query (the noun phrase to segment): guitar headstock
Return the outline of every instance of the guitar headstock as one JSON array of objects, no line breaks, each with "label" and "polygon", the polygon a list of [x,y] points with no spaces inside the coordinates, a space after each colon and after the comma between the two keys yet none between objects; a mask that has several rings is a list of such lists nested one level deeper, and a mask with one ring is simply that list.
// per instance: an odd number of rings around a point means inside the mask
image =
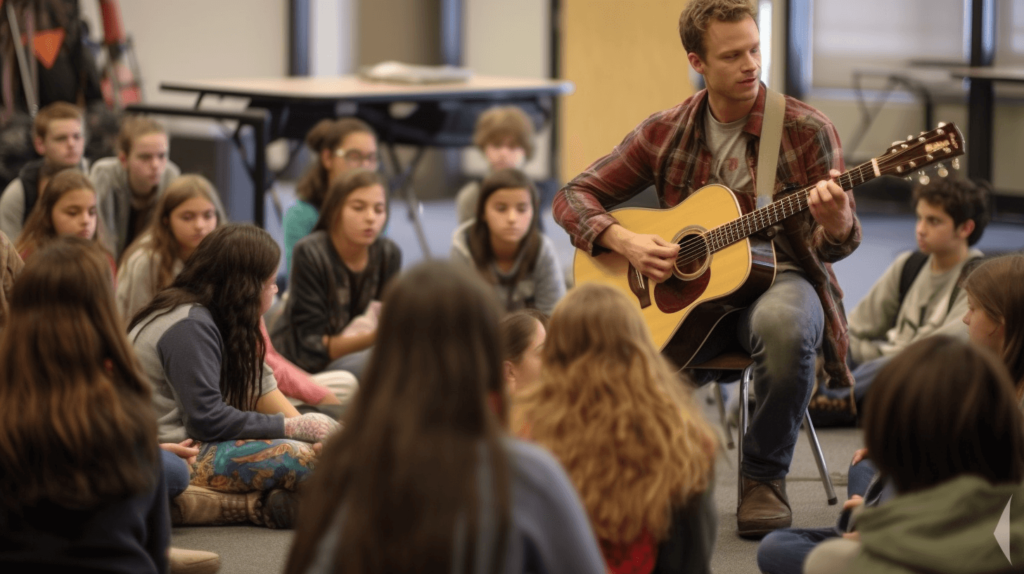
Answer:
[{"label": "guitar headstock", "polygon": [[[928,132],[923,132],[917,137],[909,136],[906,141],[893,143],[882,156],[876,158],[880,173],[901,176],[909,176],[927,166],[940,163],[937,173],[941,177],[945,177],[949,172],[940,162],[951,160],[953,169],[959,169],[959,156],[964,154],[964,140],[962,134],[954,123],[940,123],[938,127]],[[922,184],[928,184],[928,176],[921,170],[920,179]]]}]

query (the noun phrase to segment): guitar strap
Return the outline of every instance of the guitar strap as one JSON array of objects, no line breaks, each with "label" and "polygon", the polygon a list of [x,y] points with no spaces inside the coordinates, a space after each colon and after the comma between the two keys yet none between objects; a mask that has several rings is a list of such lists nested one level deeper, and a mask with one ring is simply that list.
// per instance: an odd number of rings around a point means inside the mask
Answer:
[{"label": "guitar strap", "polygon": [[757,208],[762,207],[771,203],[774,189],[785,108],[785,97],[780,93],[766,87],[766,99],[760,141],[757,166],[756,180]]}]

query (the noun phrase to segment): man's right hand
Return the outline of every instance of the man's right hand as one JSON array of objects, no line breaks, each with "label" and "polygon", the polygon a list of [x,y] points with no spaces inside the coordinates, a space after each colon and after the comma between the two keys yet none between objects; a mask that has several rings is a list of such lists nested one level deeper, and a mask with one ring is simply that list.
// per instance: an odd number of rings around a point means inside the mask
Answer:
[{"label": "man's right hand", "polygon": [[680,246],[666,241],[658,235],[648,234],[637,234],[620,225],[616,224],[610,226],[599,236],[598,241],[601,245],[625,257],[645,276],[659,283],[668,279],[672,274]]}]

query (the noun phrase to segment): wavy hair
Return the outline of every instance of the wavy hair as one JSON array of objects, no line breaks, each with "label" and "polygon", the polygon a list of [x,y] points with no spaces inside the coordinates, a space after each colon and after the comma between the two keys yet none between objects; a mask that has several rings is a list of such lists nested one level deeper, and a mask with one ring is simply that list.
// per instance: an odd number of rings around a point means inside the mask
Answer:
[{"label": "wavy hair", "polygon": [[[492,291],[469,270],[449,262],[433,261],[405,271],[386,291],[376,345],[342,432],[325,447],[316,472],[308,484],[286,573],[306,572],[325,533],[329,533],[340,512],[345,516],[334,547],[333,564],[335,571],[368,573],[453,572],[453,564],[462,564],[466,572],[473,571],[476,554],[488,546],[496,549],[489,571],[498,571],[504,552],[510,508],[510,469],[502,442],[503,428],[487,404],[488,393],[503,394],[497,302]],[[479,540],[479,470],[487,462],[491,467],[494,524],[499,528],[496,540]],[[458,531],[463,533],[465,556],[453,556]]]},{"label": "wavy hair", "polygon": [[715,436],[692,399],[689,382],[676,374],[655,347],[642,317],[624,295],[605,285],[585,284],[572,289],[553,311],[543,352],[540,382],[514,398],[516,419],[528,425],[530,438],[550,450],[561,462],[580,495],[602,547],[633,543],[645,530],[659,540],[668,536],[671,510],[685,505],[709,487],[716,453]]},{"label": "wavy hair", "polygon": [[1013,386],[1001,361],[990,350],[944,335],[934,335],[912,344],[886,364],[878,373],[866,398],[863,429],[865,444],[880,472],[891,479],[900,494],[922,490],[963,474],[977,474],[992,483],[1020,483],[1024,478],[1024,418],[1014,397]]},{"label": "wavy hair", "polygon": [[179,243],[171,231],[170,214],[184,202],[197,197],[209,201],[214,207],[217,219],[217,228],[226,223],[226,216],[218,194],[211,183],[203,176],[196,174],[186,174],[177,178],[170,183],[156,204],[151,222],[146,230],[127,248],[122,256],[121,263],[126,262],[135,251],[146,248],[152,255],[157,265],[153,266],[152,284],[157,291],[169,286],[174,277],[173,268],[176,261],[181,259]]},{"label": "wavy hair", "polygon": [[468,247],[478,271],[485,280],[492,284],[501,282],[490,266],[495,258],[491,240],[491,233],[485,217],[487,201],[496,192],[506,189],[525,189],[530,193],[533,216],[528,231],[518,246],[517,257],[523,254],[523,260],[515,276],[509,281],[510,293],[514,292],[514,286],[524,277],[533,272],[541,249],[542,239],[539,229],[540,208],[538,191],[527,175],[516,168],[506,168],[490,174],[482,181],[475,221],[469,230]]},{"label": "wavy hair", "polygon": [[[69,192],[85,189],[97,194],[89,178],[77,168],[65,168],[54,175],[46,185],[37,205],[33,208],[17,241],[16,248],[20,253],[33,253],[57,237],[52,215],[56,203]],[[105,249],[106,241],[106,232],[97,207],[97,227],[92,241]]]},{"label": "wavy hair", "polygon": [[47,500],[67,508],[87,509],[152,489],[156,457],[157,430],[148,385],[126,336],[114,301],[110,264],[100,248],[78,237],[55,239],[29,259],[13,288],[9,321],[0,339],[0,470],[7,480],[0,492],[0,508],[15,512]]},{"label": "wavy hair", "polygon": [[236,409],[253,411],[261,392],[261,378],[266,349],[260,329],[261,296],[266,280],[277,271],[280,259],[280,248],[267,232],[250,224],[228,224],[215,230],[203,240],[170,286],[157,294],[152,301],[132,318],[128,331],[159,312],[169,312],[180,305],[197,304],[208,309],[220,333],[222,341],[220,389],[225,402]]},{"label": "wavy hair", "polygon": [[710,24],[715,21],[737,22],[749,17],[757,24],[757,10],[754,4],[749,0],[692,0],[686,4],[680,15],[678,26],[679,33],[682,44],[687,53],[696,53],[702,61],[706,59],[706,48],[705,37]]},{"label": "wavy hair", "polygon": [[1024,398],[1024,254],[1010,254],[986,260],[978,264],[963,281],[962,287],[990,318],[1003,324],[1005,331],[1002,357],[1015,384],[1018,402]]},{"label": "wavy hair", "polygon": [[321,162],[321,153],[324,149],[333,151],[341,145],[348,136],[353,133],[366,133],[376,137],[372,127],[363,121],[356,118],[343,118],[339,119],[325,119],[316,124],[308,133],[305,140],[306,145],[315,154],[315,161],[309,167],[296,186],[296,193],[297,197],[311,204],[319,210],[330,187],[329,174]]}]

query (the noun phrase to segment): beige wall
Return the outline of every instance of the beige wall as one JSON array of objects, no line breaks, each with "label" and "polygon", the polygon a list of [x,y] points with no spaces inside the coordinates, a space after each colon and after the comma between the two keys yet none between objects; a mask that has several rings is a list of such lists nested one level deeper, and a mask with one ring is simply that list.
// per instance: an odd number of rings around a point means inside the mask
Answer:
[{"label": "beige wall", "polygon": [[562,56],[563,68],[562,77],[576,83],[576,94],[565,98],[561,123],[561,168],[563,179],[569,179],[608,152],[637,124],[654,112],[676,105],[694,92],[688,78],[688,66],[677,30],[678,17],[684,3],[679,0],[564,0]]}]

